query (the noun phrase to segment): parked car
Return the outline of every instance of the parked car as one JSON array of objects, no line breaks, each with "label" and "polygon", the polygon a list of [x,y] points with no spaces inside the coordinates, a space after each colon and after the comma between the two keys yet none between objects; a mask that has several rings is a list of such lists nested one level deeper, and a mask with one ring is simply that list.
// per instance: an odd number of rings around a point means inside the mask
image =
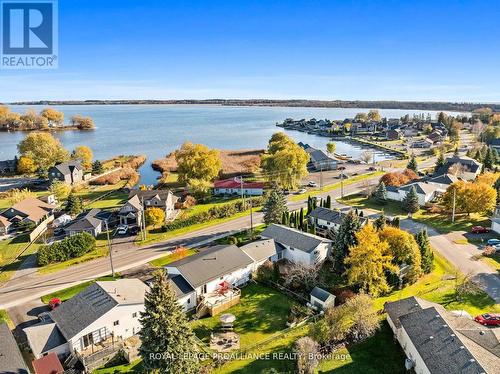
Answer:
[{"label": "parked car", "polygon": [[500,244],[500,239],[490,239],[487,241],[487,245],[491,246],[495,246],[499,244]]},{"label": "parked car", "polygon": [[368,169],[368,171],[376,171],[376,167],[372,166],[371,165]]},{"label": "parked car", "polygon": [[52,298],[49,302],[49,304],[48,305],[51,310],[53,310],[55,309],[62,304],[62,302],[60,298]]},{"label": "parked car", "polygon": [[52,320],[50,314],[50,312],[41,312],[37,317],[40,322],[51,322]]},{"label": "parked car", "polygon": [[119,235],[123,235],[127,234],[128,230],[128,225],[124,224],[117,226],[117,231],[115,232]]},{"label": "parked car", "polygon": [[307,189],[305,188],[300,188],[302,189],[298,190],[296,194],[302,194],[307,192]]},{"label": "parked car", "polygon": [[139,228],[138,226],[134,226],[129,229],[131,230],[129,230],[131,235],[137,235],[139,232]]},{"label": "parked car", "polygon": [[491,314],[487,313],[475,317],[474,320],[479,323],[486,326],[500,326],[500,314]]},{"label": "parked car", "polygon": [[313,181],[309,181],[308,184],[309,187],[317,187],[318,185],[317,183]]},{"label": "parked car", "polygon": [[472,226],[471,232],[476,234],[489,233],[491,231],[490,228],[489,228],[482,226],[474,226],[473,228]]}]

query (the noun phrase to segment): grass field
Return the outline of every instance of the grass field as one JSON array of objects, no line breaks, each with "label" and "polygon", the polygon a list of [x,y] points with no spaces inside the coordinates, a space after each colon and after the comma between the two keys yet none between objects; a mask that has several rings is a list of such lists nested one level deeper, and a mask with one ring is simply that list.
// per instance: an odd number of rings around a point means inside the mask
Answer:
[{"label": "grass field", "polygon": [[46,304],[53,298],[58,298],[63,301],[67,300],[71,298],[80,292],[93,283],[97,281],[110,281],[121,278],[119,274],[115,274],[115,277],[109,276],[102,277],[91,281],[86,282],[73,286],[69,287],[65,289],[48,294],[41,297],[41,301]]},{"label": "grass field", "polygon": [[[242,293],[240,303],[227,310],[225,313],[230,313],[236,316],[236,321],[234,331],[240,335],[240,348],[244,349],[249,346],[264,340],[276,333],[286,328],[286,323],[290,308],[294,302],[288,297],[273,289],[257,284],[250,284],[242,289]],[[219,316],[209,317],[192,322],[192,326],[195,333],[203,342],[208,343],[210,338],[210,333],[216,330],[220,324]]]},{"label": "grass field", "polygon": [[[0,284],[9,280],[11,277],[28,255],[35,253],[37,251],[40,244],[36,243],[29,245],[29,239],[27,235],[22,235],[11,239],[0,241]],[[20,256],[21,252],[24,255]]]},{"label": "grass field", "polygon": [[7,310],[0,309],[0,324],[5,323],[7,323],[10,327],[14,327],[12,325],[12,322],[9,316],[6,311]]}]

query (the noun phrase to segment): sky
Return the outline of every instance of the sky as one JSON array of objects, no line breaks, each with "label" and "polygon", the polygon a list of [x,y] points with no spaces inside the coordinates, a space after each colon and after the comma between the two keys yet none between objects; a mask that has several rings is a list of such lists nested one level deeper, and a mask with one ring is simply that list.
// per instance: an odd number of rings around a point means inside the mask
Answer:
[{"label": "sky", "polygon": [[32,100],[241,98],[348,100],[416,100],[472,102],[500,102],[500,1],[462,0],[412,0],[404,1],[378,0],[230,1],[206,0],[202,1],[136,0],[59,0],[59,68],[52,70],[0,70],[0,102]]}]

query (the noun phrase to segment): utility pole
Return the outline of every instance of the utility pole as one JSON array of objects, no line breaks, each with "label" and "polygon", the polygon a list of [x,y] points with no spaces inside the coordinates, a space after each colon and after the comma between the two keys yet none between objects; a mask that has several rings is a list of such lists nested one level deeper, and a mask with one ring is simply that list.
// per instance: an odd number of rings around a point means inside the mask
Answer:
[{"label": "utility pole", "polygon": [[320,190],[324,189],[323,188],[323,162],[320,162]]},{"label": "utility pole", "polygon": [[454,187],[453,192],[453,198],[452,215],[452,223],[454,223],[455,219],[455,215],[456,199],[456,187]]},{"label": "utility pole", "polygon": [[253,208],[252,210],[253,205],[253,201],[251,199],[250,201],[250,237],[253,238]]},{"label": "utility pole", "polygon": [[108,222],[109,221],[105,220],[105,224],[107,237],[107,241],[109,252],[110,257],[110,261],[112,276],[114,279],[115,275],[113,263],[112,254],[112,242],[110,238],[109,231]]},{"label": "utility pole", "polygon": [[341,173],[341,198],[344,198],[344,193],[343,178],[343,170],[344,170],[342,166]]},{"label": "utility pole", "polygon": [[140,214],[141,212],[141,224],[142,240],[145,241],[147,233],[146,232],[145,216],[144,197],[142,197],[141,202],[142,208]]}]

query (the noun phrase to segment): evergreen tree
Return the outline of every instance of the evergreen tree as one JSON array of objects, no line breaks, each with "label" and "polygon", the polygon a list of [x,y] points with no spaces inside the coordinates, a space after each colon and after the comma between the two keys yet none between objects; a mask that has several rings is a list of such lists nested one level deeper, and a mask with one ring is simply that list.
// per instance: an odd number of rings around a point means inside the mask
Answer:
[{"label": "evergreen tree", "polygon": [[326,199],[325,207],[329,209],[331,209],[331,197],[329,194]]},{"label": "evergreen tree", "polygon": [[416,191],[415,186],[412,186],[407,194],[403,199],[402,202],[402,206],[403,210],[411,214],[416,213],[419,209],[419,203],[418,196]]},{"label": "evergreen tree", "polygon": [[139,334],[142,343],[139,349],[145,371],[152,373],[170,373],[174,374],[181,373],[199,373],[199,364],[196,357],[197,351],[194,336],[185,314],[178,302],[175,294],[171,287],[163,270],[159,270],[155,274],[153,282],[145,297],[145,311],[141,313],[140,321],[142,328]]},{"label": "evergreen tree", "polygon": [[302,229],[304,224],[304,212],[303,208],[300,209],[299,218],[299,228]]},{"label": "evergreen tree", "polygon": [[268,225],[274,223],[280,223],[283,213],[287,211],[286,200],[282,192],[276,187],[274,187],[268,196],[264,204],[263,210],[264,214],[264,222]]},{"label": "evergreen tree", "polygon": [[484,168],[489,169],[491,170],[493,167],[495,161],[492,150],[489,146],[488,148],[485,155],[483,163],[484,163]]},{"label": "evergreen tree", "polygon": [[311,196],[308,196],[307,205],[307,215],[308,215],[312,212],[313,208],[312,200]]},{"label": "evergreen tree", "polygon": [[98,160],[97,160],[92,163],[92,174],[100,174],[104,172],[104,169],[102,163]]},{"label": "evergreen tree", "polygon": [[398,228],[400,227],[400,218],[396,216],[395,219],[394,217],[391,223],[392,226]]},{"label": "evergreen tree", "polygon": [[77,215],[81,213],[83,210],[83,205],[82,198],[77,196],[72,193],[70,193],[67,199],[66,204],[66,210],[69,214],[73,215]]},{"label": "evergreen tree", "polygon": [[283,225],[287,225],[286,214],[286,212],[283,212],[282,215],[281,224]]},{"label": "evergreen tree", "polygon": [[386,204],[387,202],[387,192],[385,184],[383,181],[381,181],[378,186],[375,192],[374,193],[374,197],[377,203],[382,204]]},{"label": "evergreen tree", "polygon": [[444,153],[442,152],[440,152],[437,159],[435,167],[435,171],[436,171],[445,165],[445,160]]},{"label": "evergreen tree", "polygon": [[414,170],[412,171],[416,172],[418,171],[418,167],[416,159],[414,155],[412,155],[407,165],[407,169]]},{"label": "evergreen tree", "polygon": [[378,231],[383,230],[386,225],[386,218],[383,212],[374,220],[373,227]]},{"label": "evergreen tree", "polygon": [[348,256],[349,252],[349,247],[353,246],[357,244],[356,234],[359,230],[361,228],[361,224],[358,217],[352,209],[348,214],[344,216],[338,229],[335,235],[335,238],[333,242],[333,251],[334,261],[335,267],[339,270],[344,270],[344,259]]},{"label": "evergreen tree", "polygon": [[495,182],[493,186],[497,192],[497,205],[500,204],[500,176]]},{"label": "evergreen tree", "polygon": [[430,244],[427,232],[425,229],[415,234],[415,239],[419,247],[421,255],[421,267],[425,274],[432,272],[434,265],[433,261],[434,257]]}]

